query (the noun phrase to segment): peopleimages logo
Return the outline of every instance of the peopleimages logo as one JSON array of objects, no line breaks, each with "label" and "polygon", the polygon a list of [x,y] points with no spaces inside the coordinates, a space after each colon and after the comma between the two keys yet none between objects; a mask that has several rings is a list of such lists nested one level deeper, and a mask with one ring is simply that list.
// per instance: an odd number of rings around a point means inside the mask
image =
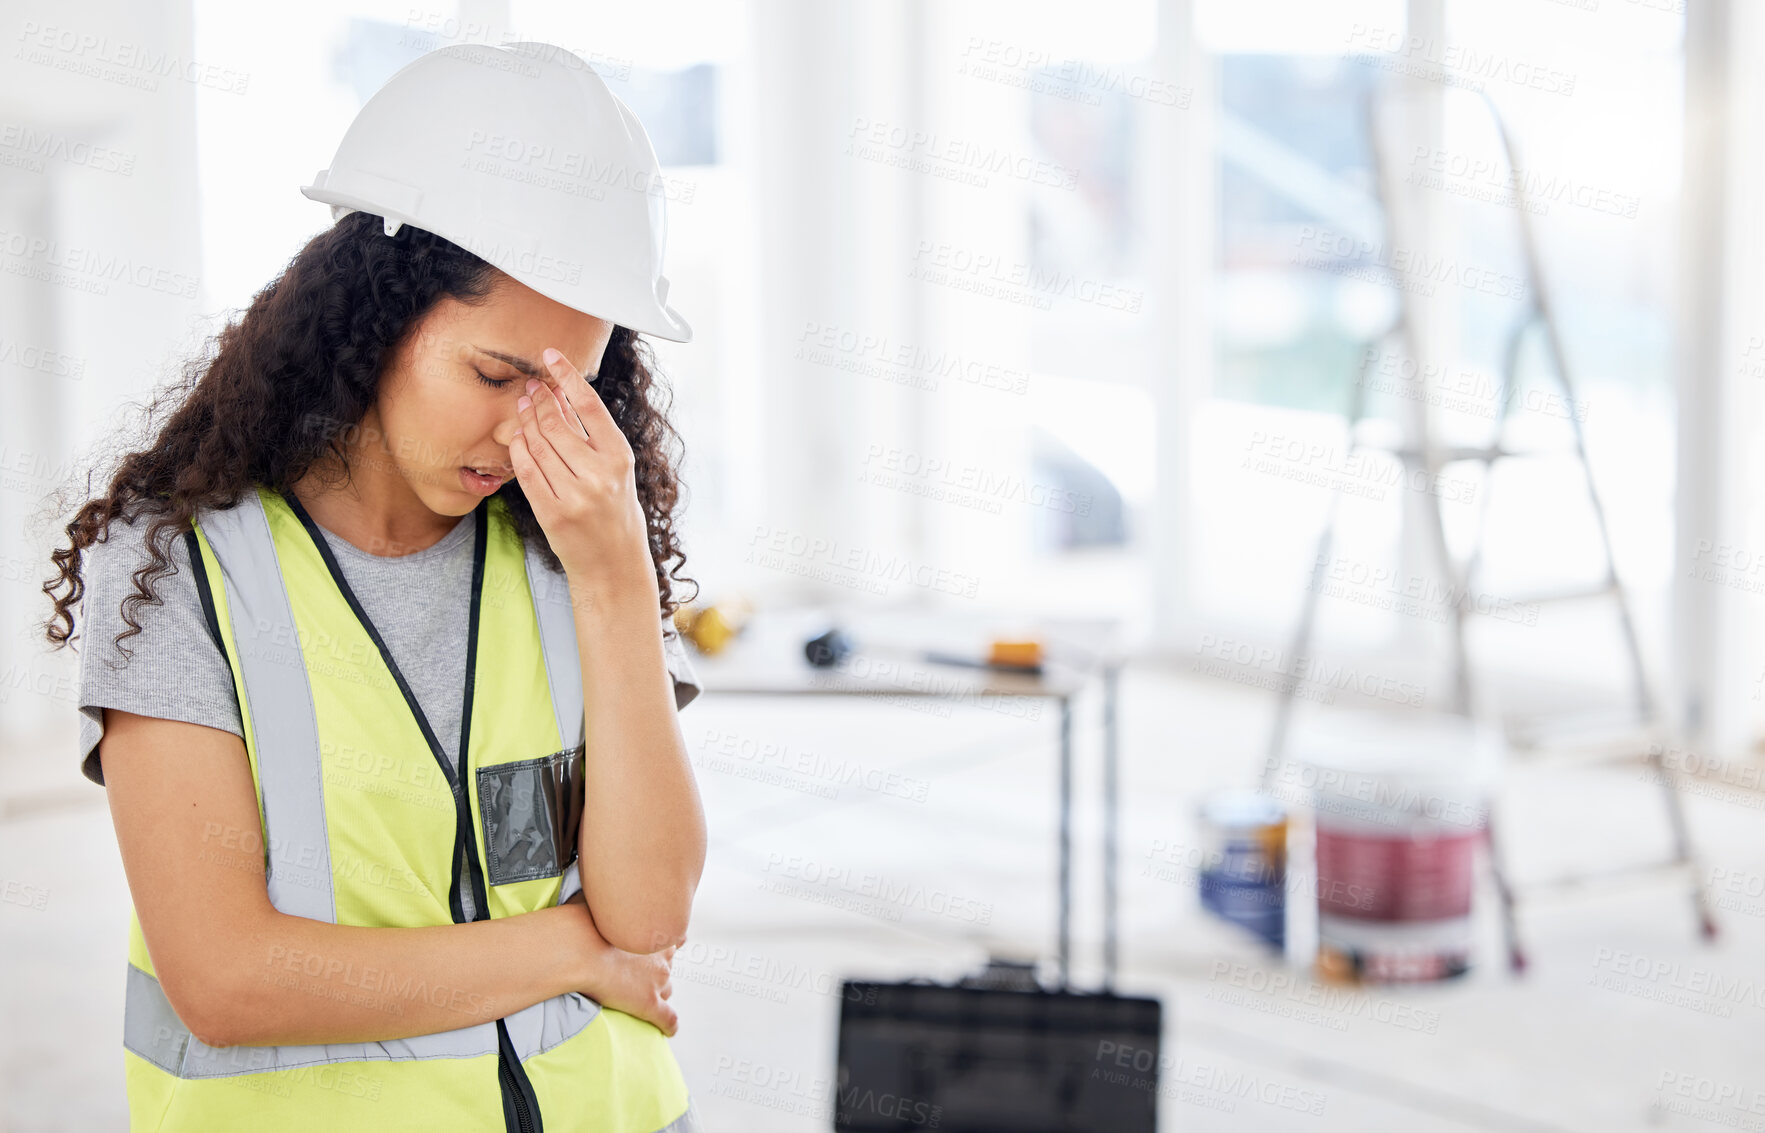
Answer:
[{"label": "peopleimages logo", "polygon": [[1356,23],[1346,40],[1351,50],[1373,52],[1389,70],[1480,91],[1488,83],[1503,83],[1566,97],[1573,95],[1578,76],[1499,49],[1483,50],[1472,44],[1448,42],[1395,29]]},{"label": "peopleimages logo", "polygon": [[1253,1072],[1236,1071],[1221,1066],[1197,1063],[1150,1048],[1100,1039],[1090,1078],[1114,1085],[1149,1091],[1202,1106],[1232,1112],[1238,1099],[1252,1101],[1315,1116],[1322,1116],[1328,1098],[1318,1091],[1265,1078]]},{"label": "peopleimages logo", "polygon": [[1755,1086],[1715,1080],[1693,1072],[1669,1069],[1662,1071],[1657,1082],[1657,1099],[1650,1117],[1659,1122],[1662,1111],[1671,1112],[1707,1122],[1747,1130],[1765,1130],[1765,1091]]},{"label": "peopleimages logo", "polygon": [[1025,477],[1014,471],[1000,471],[938,455],[924,456],[916,452],[872,442],[869,446],[859,478],[878,486],[890,487],[999,513],[1006,502],[1082,516],[1091,513],[1092,496]]},{"label": "peopleimages logo", "polygon": [[1732,1018],[1736,1006],[1765,1011],[1765,984],[1746,976],[1731,975],[1709,968],[1603,947],[1597,947],[1588,985],[1724,1018]]},{"label": "peopleimages logo", "polygon": [[1519,276],[1459,260],[1454,256],[1438,254],[1330,229],[1305,226],[1300,229],[1293,262],[1312,269],[1389,284],[1422,295],[1433,295],[1440,286],[1457,287],[1502,299],[1524,301],[1528,295],[1528,283]]},{"label": "peopleimages logo", "polygon": [[17,231],[0,230],[0,270],[100,295],[108,294],[111,283],[129,285],[179,298],[195,298],[198,286],[198,278],[154,264],[137,261],[128,256]]},{"label": "peopleimages logo", "polygon": [[830,1078],[720,1054],[713,1070],[712,1094],[776,1110],[795,1113],[831,1124],[835,1115],[827,1100],[834,1097],[847,1113],[871,1113],[888,1120],[890,1129],[939,1128],[943,1107],[925,1100],[850,1084],[836,1085]]},{"label": "peopleimages logo", "polygon": [[971,356],[953,348],[934,348],[872,331],[806,320],[793,356],[798,359],[936,391],[944,379],[1020,395],[1028,391],[1030,371]]},{"label": "peopleimages logo", "polygon": [[736,762],[801,777],[835,788],[847,786],[917,802],[926,801],[931,781],[848,758],[741,735],[735,732],[713,730],[705,733],[698,746],[701,751]]},{"label": "peopleimages logo", "polygon": [[745,563],[816,577],[826,581],[886,595],[893,584],[903,583],[970,599],[977,595],[979,579],[971,575],[914,561],[907,556],[842,543],[838,540],[817,536],[813,537],[763,524],[756,524]]},{"label": "peopleimages logo", "polygon": [[[804,885],[851,895],[857,898],[880,903],[894,913],[886,919],[899,920],[897,909],[912,909],[982,925],[990,924],[994,910],[994,904],[954,894],[940,888],[928,888],[916,883],[899,881],[871,871],[857,871],[801,856],[769,852],[765,869],[775,891],[789,892]],[[800,884],[796,886],[785,884],[783,878]]]},{"label": "peopleimages logo", "polygon": [[1211,984],[1206,999],[1325,1026],[1338,1030],[1347,1030],[1351,1019],[1361,1019],[1429,1035],[1438,1034],[1440,1019],[1439,1012],[1392,999],[1371,996],[1359,990],[1321,984],[1285,971],[1264,969],[1248,964],[1216,960],[1208,977]]},{"label": "peopleimages logo", "polygon": [[519,249],[492,241],[468,238],[460,245],[466,250],[503,270],[511,270],[563,283],[576,284],[581,280],[582,265],[575,261],[562,259],[530,249]]},{"label": "peopleimages logo", "polygon": [[1132,314],[1141,312],[1145,293],[1140,290],[1068,273],[928,239],[918,240],[908,277],[1048,310],[1056,297]]},{"label": "peopleimages logo", "polygon": [[1031,48],[988,37],[969,35],[957,69],[958,73],[1088,105],[1102,105],[1102,95],[1123,97],[1157,106],[1188,109],[1194,90],[1153,75]]},{"label": "peopleimages logo", "polygon": [[177,80],[206,87],[224,93],[245,94],[250,74],[186,58],[173,52],[155,50],[150,46],[87,31],[42,24],[30,19],[21,24],[15,58],[77,75],[149,91],[159,91],[161,79]]},{"label": "peopleimages logo", "polygon": [[1076,188],[1079,169],[1009,150],[993,143],[979,143],[918,128],[856,116],[848,134],[846,154],[985,188],[993,174],[1029,183],[1069,190]]}]

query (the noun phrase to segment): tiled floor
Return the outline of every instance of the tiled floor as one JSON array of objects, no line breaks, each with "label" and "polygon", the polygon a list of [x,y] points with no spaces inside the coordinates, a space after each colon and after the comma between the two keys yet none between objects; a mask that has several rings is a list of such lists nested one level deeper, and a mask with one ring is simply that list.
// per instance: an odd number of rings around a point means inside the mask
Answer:
[{"label": "tiled floor", "polygon": [[[1493,918],[1479,916],[1479,970],[1453,985],[1354,994],[1324,987],[1199,914],[1190,881],[1146,867],[1158,839],[1194,838],[1189,815],[1206,788],[1251,780],[1268,730],[1269,695],[1222,682],[1142,669],[1123,680],[1122,989],[1164,997],[1167,1025],[1160,1129],[1350,1131],[1560,1130],[1580,1133],[1765,1127],[1765,796],[1693,790],[1688,806],[1709,862],[1738,877],[1716,946],[1697,942],[1681,885],[1670,879],[1532,902],[1522,916],[1532,966],[1516,981],[1499,968]],[[1054,921],[1054,715],[1028,719],[966,708],[704,697],[681,716],[708,810],[713,844],[690,939],[675,965],[682,1029],[673,1042],[710,1131],[764,1133],[827,1130],[841,977],[956,977],[993,953],[1051,953]],[[102,791],[76,777],[72,733],[0,756],[0,878],[48,895],[43,908],[0,902],[1,1128],[22,1131],[123,1129],[119,1046],[126,894]],[[1506,800],[1511,851],[1526,876],[1543,877],[1574,863],[1648,859],[1665,845],[1657,807],[1634,767],[1575,772],[1511,768]],[[1075,981],[1095,983],[1100,935],[1093,703],[1080,711]],[[1487,883],[1478,892],[1481,915],[1493,908]]]}]

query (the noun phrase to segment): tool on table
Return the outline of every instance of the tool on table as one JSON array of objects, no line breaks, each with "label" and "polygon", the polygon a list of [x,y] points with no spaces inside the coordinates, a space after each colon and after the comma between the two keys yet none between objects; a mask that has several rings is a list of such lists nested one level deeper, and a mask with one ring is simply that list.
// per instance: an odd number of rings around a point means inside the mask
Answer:
[{"label": "tool on table", "polygon": [[990,643],[988,656],[984,659],[940,651],[927,651],[923,655],[926,660],[938,663],[991,669],[999,671],[1038,674],[1042,673],[1043,651],[1040,640],[995,639]]},{"label": "tool on table", "polygon": [[705,605],[690,603],[679,608],[674,615],[675,624],[682,634],[707,656],[716,655],[741,634],[753,615],[753,604],[744,597],[738,595]]},{"label": "tool on table", "polygon": [[843,663],[853,650],[854,646],[849,636],[837,626],[807,641],[804,648],[806,658],[815,668],[831,668]]},{"label": "tool on table", "polygon": [[[995,638],[990,642],[986,656],[948,652],[943,650],[926,650],[918,653],[922,659],[934,663],[1034,675],[1042,674],[1044,653],[1041,641],[1036,639]],[[837,626],[805,642],[804,651],[809,663],[818,668],[830,668],[841,664],[857,646],[851,637]]]}]

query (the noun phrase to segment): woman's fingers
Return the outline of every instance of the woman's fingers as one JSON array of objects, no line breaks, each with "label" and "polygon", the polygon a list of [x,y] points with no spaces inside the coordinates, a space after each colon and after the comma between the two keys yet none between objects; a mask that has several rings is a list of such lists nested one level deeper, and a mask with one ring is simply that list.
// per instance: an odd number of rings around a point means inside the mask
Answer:
[{"label": "woman's fingers", "polygon": [[[531,391],[523,400],[529,401],[540,431],[550,443],[550,447],[564,473],[570,476],[581,476],[589,471],[594,449],[577,425],[568,422],[556,388],[530,378]],[[553,489],[561,489],[562,485],[554,478],[552,482]],[[547,465],[548,477],[552,467]]]},{"label": "woman's fingers", "polygon": [[561,352],[549,347],[542,353],[542,360],[554,382],[582,426],[591,445],[599,452],[613,451],[624,439],[596,389],[587,382]]},{"label": "woman's fingers", "polygon": [[542,502],[579,500],[578,481],[610,483],[621,477],[628,481],[635,457],[600,396],[560,351],[549,347],[543,351],[542,375],[528,380],[526,393],[517,402],[521,430],[510,443],[511,459],[524,488],[537,494]]},{"label": "woman's fingers", "polygon": [[548,481],[540,470],[525,440],[524,431],[517,430],[510,443],[510,460],[517,480],[530,501],[539,496],[553,497]]},{"label": "woman's fingers", "polygon": [[555,375],[545,372],[543,378],[529,378],[529,383],[536,387],[529,393],[534,397],[540,397],[541,390],[559,410],[560,416],[572,434],[585,440],[590,440],[577,412],[570,402],[563,383]]},{"label": "woman's fingers", "polygon": [[580,399],[572,394],[571,390],[592,389],[568,360],[554,348],[547,348],[542,357],[544,379],[563,406],[563,416],[575,431],[590,441],[592,448],[594,439],[589,434],[576,403]]},{"label": "woman's fingers", "polygon": [[[539,404],[525,394],[517,403],[521,426],[511,443],[511,461],[522,478],[524,489],[539,487],[551,498],[555,499],[569,470],[557,453],[539,418]],[[531,487],[527,482],[530,478],[537,482]]]}]

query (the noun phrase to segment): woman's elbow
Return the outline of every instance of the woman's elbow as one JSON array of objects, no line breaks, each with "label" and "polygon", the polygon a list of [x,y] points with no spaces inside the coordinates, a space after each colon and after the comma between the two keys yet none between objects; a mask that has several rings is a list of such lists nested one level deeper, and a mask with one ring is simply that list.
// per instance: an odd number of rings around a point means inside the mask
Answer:
[{"label": "woman's elbow", "polygon": [[167,980],[162,973],[162,989],[175,1014],[192,1035],[208,1046],[217,1048],[248,1044],[251,1037],[246,1031],[253,1014],[248,1005],[220,980],[196,978]]},{"label": "woman's elbow", "polygon": [[672,946],[678,948],[684,943],[697,886],[696,872],[693,877],[674,879],[668,884],[651,884],[612,893],[594,890],[597,896],[588,900],[598,932],[607,943],[623,951],[644,954],[657,952]]},{"label": "woman's elbow", "polygon": [[193,1036],[212,1047],[267,1045],[275,1041],[268,1029],[275,1012],[265,993],[271,990],[241,958],[253,951],[246,936],[221,933],[210,939],[213,946],[182,957],[170,958],[158,968],[164,994],[178,1017]]},{"label": "woman's elbow", "polygon": [[658,952],[670,947],[679,947],[684,944],[688,918],[684,913],[677,916],[630,920],[616,919],[610,924],[601,924],[597,916],[597,928],[606,942],[621,951],[644,954]]}]

